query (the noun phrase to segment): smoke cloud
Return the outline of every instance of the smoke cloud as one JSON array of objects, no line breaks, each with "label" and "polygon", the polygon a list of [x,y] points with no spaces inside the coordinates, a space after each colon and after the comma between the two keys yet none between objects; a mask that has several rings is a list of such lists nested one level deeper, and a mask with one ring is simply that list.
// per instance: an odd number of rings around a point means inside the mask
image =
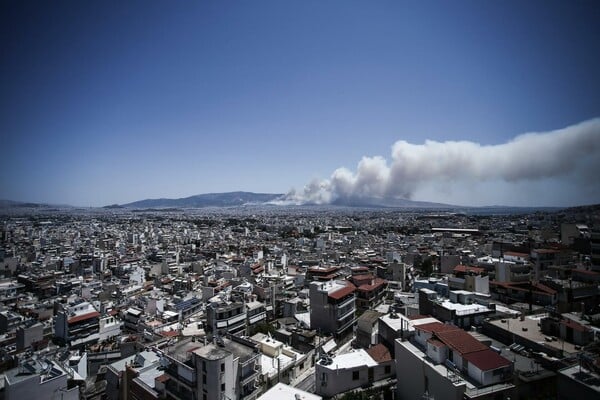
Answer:
[{"label": "smoke cloud", "polygon": [[354,171],[344,168],[337,168],[328,179],[311,181],[302,191],[291,190],[285,197],[284,202],[299,203],[327,204],[340,200],[351,200],[357,202],[368,199],[410,199],[417,190],[435,182],[455,182],[480,183],[488,181],[503,181],[508,183],[535,182],[547,179],[579,179],[581,184],[598,186],[597,172],[600,168],[600,117],[562,129],[548,132],[522,134],[506,143],[494,145],[484,145],[468,141],[450,141],[442,142],[426,140],[424,144],[412,144],[402,140],[393,143],[390,160],[380,156],[362,157]]}]

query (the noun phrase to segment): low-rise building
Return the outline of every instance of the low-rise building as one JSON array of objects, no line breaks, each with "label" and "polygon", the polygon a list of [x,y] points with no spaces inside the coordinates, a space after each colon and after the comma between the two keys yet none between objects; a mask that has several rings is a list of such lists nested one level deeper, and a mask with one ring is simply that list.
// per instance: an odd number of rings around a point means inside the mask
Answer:
[{"label": "low-rise building", "polygon": [[229,338],[220,338],[209,344],[188,349],[185,354],[178,356],[164,355],[166,367],[165,372],[169,378],[166,384],[166,391],[167,397],[183,400],[219,400],[226,399],[237,400],[254,399],[258,396],[259,356],[258,347],[252,342],[233,336]]},{"label": "low-rise building", "polygon": [[19,366],[4,373],[4,400],[17,400],[28,399],[53,400],[59,398],[65,400],[79,400],[79,386],[69,387],[69,375],[57,362],[45,360],[30,360],[21,362]]},{"label": "low-rise building", "polygon": [[375,349],[382,353],[387,352],[387,356],[382,356],[378,363],[368,352],[363,349],[358,349],[348,353],[338,355],[332,358],[328,357],[324,357],[317,362],[315,369],[315,392],[324,397],[331,397],[346,392],[363,387],[370,387],[374,385],[378,382],[385,384],[392,383],[389,379],[395,377],[393,361],[386,348],[381,345],[382,349]]},{"label": "low-rise building", "polygon": [[397,398],[419,398],[428,396],[438,399],[483,398],[482,394],[493,397],[502,394],[510,394],[515,387],[511,383],[513,368],[512,362],[478,341],[468,333],[455,326],[444,324],[438,321],[415,327],[416,333],[413,341],[396,340],[396,367],[398,375],[404,377],[403,384],[397,386]]}]

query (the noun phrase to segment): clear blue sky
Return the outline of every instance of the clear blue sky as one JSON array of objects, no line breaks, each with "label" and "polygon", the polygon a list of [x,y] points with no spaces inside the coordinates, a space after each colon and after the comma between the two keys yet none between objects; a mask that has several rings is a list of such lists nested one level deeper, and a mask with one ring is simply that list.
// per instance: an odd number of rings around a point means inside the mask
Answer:
[{"label": "clear blue sky", "polygon": [[[158,2],[138,1],[13,1],[0,3],[0,199],[99,206],[156,197],[181,197],[201,193],[240,190],[282,193],[316,178],[328,178],[338,166],[353,170],[363,155],[390,157],[391,147],[398,139],[420,145],[426,140],[465,140],[487,145],[502,144],[525,132],[544,132],[566,127],[600,115],[600,2],[542,1],[195,1]],[[510,203],[511,195],[465,199],[450,195],[451,200],[475,203]],[[423,188],[420,200],[444,201],[452,191]],[[581,191],[577,196],[558,198],[555,203],[588,203],[600,200]],[[539,198],[521,197],[516,204],[541,204]]]}]

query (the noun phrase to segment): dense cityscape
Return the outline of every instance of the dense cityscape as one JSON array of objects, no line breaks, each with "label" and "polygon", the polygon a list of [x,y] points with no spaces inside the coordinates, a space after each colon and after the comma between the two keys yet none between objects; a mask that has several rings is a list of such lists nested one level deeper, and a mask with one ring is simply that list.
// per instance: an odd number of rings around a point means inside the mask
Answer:
[{"label": "dense cityscape", "polygon": [[377,1],[335,0],[181,1],[1,0],[0,17],[0,400],[600,400],[600,1],[529,0]]},{"label": "dense cityscape", "polygon": [[247,207],[180,209],[127,209],[116,206],[92,209],[25,207],[4,207],[1,219],[0,272],[2,397],[7,400],[27,398],[98,399],[318,399],[322,398],[459,399],[599,398],[600,389],[600,213],[597,207],[517,212],[513,214],[443,210],[359,209],[340,207]]}]

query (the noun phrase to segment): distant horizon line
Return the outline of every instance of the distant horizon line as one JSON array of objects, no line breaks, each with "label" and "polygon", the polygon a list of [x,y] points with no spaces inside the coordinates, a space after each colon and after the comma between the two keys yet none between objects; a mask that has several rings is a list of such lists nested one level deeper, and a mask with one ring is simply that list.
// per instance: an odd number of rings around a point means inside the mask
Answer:
[{"label": "distant horizon line", "polygon": [[[28,201],[8,199],[0,199],[0,207],[10,206],[11,202],[15,206],[22,205],[51,206],[59,207],[86,208],[104,208],[112,206],[118,206],[123,207],[129,204],[147,201],[172,200],[179,200],[202,196],[215,195],[248,194],[256,195],[285,196],[286,193],[255,192],[244,190],[230,190],[232,191],[215,192],[208,192],[179,197],[152,197],[126,202],[117,203],[117,202],[101,205],[82,205],[41,201]],[[593,202],[573,205],[502,205],[498,204],[478,205],[445,204],[438,201],[422,200],[400,198],[388,199],[389,200],[399,200],[417,203],[424,203],[439,204],[441,208],[523,208],[546,209],[557,209],[586,207],[600,205],[600,203]],[[364,203],[364,205],[358,203],[351,205],[341,205],[345,207],[358,208],[362,207],[369,208],[385,208],[389,209],[400,208],[417,208],[408,206],[391,206]],[[324,206],[339,207],[340,204],[330,203],[319,204],[311,202],[307,202],[299,204],[270,204],[277,207],[310,206]],[[188,207],[162,206],[159,208],[203,208],[208,207]],[[244,206],[243,205],[221,206],[211,206],[216,208],[223,207],[229,207]],[[139,207],[151,209],[152,207]],[[265,202],[262,204],[267,204],[270,202]],[[387,200],[383,198],[380,200]]]}]

